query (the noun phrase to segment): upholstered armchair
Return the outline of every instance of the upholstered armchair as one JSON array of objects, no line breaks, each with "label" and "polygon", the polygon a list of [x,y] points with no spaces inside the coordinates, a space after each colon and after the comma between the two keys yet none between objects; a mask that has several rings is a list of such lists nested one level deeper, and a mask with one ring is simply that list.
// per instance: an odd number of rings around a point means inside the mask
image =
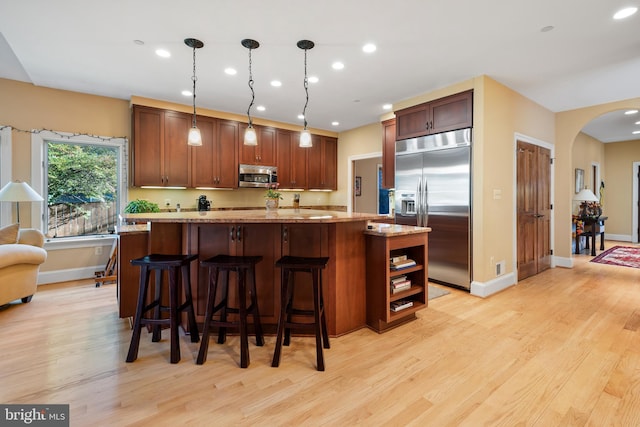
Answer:
[{"label": "upholstered armchair", "polygon": [[0,244],[0,306],[19,299],[24,303],[29,302],[36,291],[39,267],[47,259],[47,252],[43,249],[44,241],[44,235],[38,229],[20,229],[17,233],[17,243],[8,243]]}]

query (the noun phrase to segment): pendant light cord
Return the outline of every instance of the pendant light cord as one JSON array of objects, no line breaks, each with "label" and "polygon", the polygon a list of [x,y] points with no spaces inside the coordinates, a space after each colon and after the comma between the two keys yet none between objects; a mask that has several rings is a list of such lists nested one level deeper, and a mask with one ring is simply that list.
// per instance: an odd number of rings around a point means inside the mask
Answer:
[{"label": "pendant light cord", "polygon": [[308,103],[309,99],[308,88],[307,65],[307,50],[309,49],[304,49],[304,86],[306,98],[305,104],[303,109],[304,129],[305,131],[307,128],[306,110]]},{"label": "pendant light cord", "polygon": [[247,113],[248,117],[248,124],[251,129],[252,125],[252,119],[250,113],[252,105],[253,106],[255,98],[255,94],[253,84],[254,86],[254,81],[252,75],[252,58],[251,54],[252,50],[253,49],[249,48],[249,78],[248,85],[251,91],[251,101],[248,107]]},{"label": "pendant light cord", "polygon": [[194,43],[193,50],[193,74],[192,78],[193,84],[193,110],[192,127],[196,128],[196,79],[197,81],[196,72],[196,46]]}]

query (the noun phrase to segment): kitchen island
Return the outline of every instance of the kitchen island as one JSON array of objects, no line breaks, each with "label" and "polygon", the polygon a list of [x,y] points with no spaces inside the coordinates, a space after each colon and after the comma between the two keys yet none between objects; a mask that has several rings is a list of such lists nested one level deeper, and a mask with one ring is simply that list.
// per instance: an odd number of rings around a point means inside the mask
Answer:
[{"label": "kitchen island", "polygon": [[[120,232],[120,250],[118,292],[121,318],[134,315],[139,270],[131,266],[128,260],[151,253],[173,253],[198,254],[199,261],[220,254],[254,256],[259,255],[264,258],[256,267],[258,301],[261,318],[265,332],[275,332],[280,306],[280,270],[273,265],[283,255],[314,257],[327,256],[331,260],[322,275],[329,335],[336,337],[366,326],[366,253],[364,232],[369,221],[379,219],[380,215],[309,209],[285,209],[273,212],[262,209],[128,214],[123,217],[128,222],[149,223],[148,232]],[[202,324],[204,318],[208,285],[207,271],[194,262],[191,268],[191,282],[197,321]],[[310,285],[309,292],[296,294],[296,299],[303,305],[312,303]],[[311,280],[303,275],[295,280]]]}]

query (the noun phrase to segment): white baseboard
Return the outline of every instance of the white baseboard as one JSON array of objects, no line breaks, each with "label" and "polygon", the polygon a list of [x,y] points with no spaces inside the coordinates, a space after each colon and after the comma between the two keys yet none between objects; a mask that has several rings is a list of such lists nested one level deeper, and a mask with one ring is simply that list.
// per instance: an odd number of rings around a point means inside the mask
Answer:
[{"label": "white baseboard", "polygon": [[38,275],[38,285],[68,281],[86,279],[95,277],[95,271],[104,271],[104,265],[97,265],[88,267],[60,270],[41,272]]},{"label": "white baseboard", "polygon": [[569,257],[565,257],[553,256],[553,263],[552,267],[554,267],[573,268],[574,264],[573,263],[573,258]]},{"label": "white baseboard", "polygon": [[605,233],[605,239],[608,240],[621,241],[628,242],[632,242],[632,239],[630,235],[621,235]]},{"label": "white baseboard", "polygon": [[487,282],[482,282],[472,281],[471,286],[471,295],[472,295],[484,298],[496,293],[516,284],[515,276],[514,273],[508,273],[493,279]]}]

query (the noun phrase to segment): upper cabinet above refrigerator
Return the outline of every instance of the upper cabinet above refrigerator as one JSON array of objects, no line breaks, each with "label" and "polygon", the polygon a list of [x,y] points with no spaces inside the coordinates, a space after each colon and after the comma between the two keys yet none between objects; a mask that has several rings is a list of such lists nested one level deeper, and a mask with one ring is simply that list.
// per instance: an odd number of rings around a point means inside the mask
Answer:
[{"label": "upper cabinet above refrigerator", "polygon": [[466,128],[473,127],[473,91],[469,90],[433,101],[396,111],[396,140],[411,138]]}]

